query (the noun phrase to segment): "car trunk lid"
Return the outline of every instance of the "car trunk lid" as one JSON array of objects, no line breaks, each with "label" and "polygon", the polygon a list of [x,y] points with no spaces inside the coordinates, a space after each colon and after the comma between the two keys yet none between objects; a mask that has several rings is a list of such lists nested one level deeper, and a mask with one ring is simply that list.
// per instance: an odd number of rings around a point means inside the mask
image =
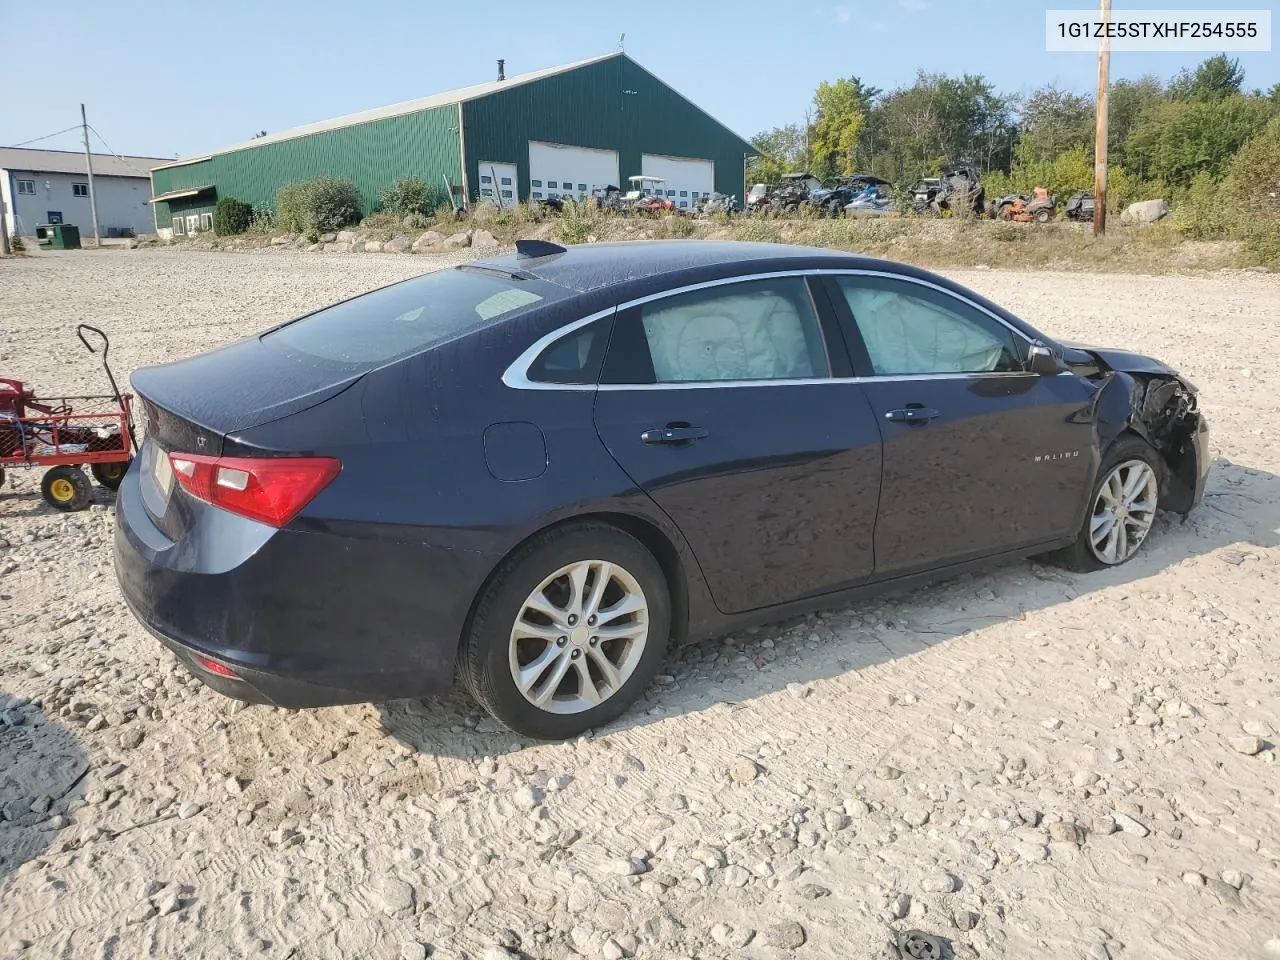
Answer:
[{"label": "car trunk lid", "polygon": [[145,437],[140,454],[140,477],[144,507],[167,537],[177,540],[189,529],[201,505],[179,495],[168,454],[185,453],[208,457],[221,456],[227,436],[295,414],[327,401],[357,383],[367,371],[269,348],[255,337],[194,358],[138,370],[130,378],[143,412]]}]

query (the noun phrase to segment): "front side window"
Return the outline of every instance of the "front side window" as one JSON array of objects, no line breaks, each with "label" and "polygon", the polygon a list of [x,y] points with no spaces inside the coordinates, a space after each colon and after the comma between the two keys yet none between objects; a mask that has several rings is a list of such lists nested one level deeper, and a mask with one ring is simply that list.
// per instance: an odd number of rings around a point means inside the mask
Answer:
[{"label": "front side window", "polygon": [[17,180],[17,193],[20,195],[35,195],[36,191],[35,186],[35,181],[30,179]]},{"label": "front side window", "polygon": [[866,348],[875,376],[901,376],[966,373],[1016,372],[1024,369],[1018,338],[1014,332],[991,317],[947,293],[905,281],[876,277],[837,277],[837,283],[851,311],[858,332]]},{"label": "front side window", "polygon": [[78,197],[88,197],[88,183],[73,183],[73,196]]},{"label": "front side window", "polygon": [[720,285],[653,301],[630,313],[637,316],[652,364],[652,382],[667,383],[828,378],[830,366],[819,322],[805,281],[797,276]]},{"label": "front side window", "polygon": [[172,228],[175,235],[184,235],[185,233],[184,219],[180,216],[176,216],[172,218]]}]

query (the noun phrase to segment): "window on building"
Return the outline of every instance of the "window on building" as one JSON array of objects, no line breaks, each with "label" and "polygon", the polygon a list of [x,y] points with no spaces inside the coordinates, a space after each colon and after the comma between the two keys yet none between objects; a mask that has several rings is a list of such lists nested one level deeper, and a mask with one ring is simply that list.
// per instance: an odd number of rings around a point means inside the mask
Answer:
[{"label": "window on building", "polygon": [[205,231],[212,230],[213,225],[212,222],[212,213],[202,213],[200,216],[200,230]]},{"label": "window on building", "polygon": [[172,218],[172,229],[175,236],[185,235],[185,228],[184,219],[180,216],[176,216]]},{"label": "window on building", "polygon": [[512,186],[512,179],[508,177],[504,177],[500,179],[501,186]]},{"label": "window on building", "polygon": [[492,184],[492,177],[487,175],[481,175],[480,180],[482,184]]},{"label": "window on building", "polygon": [[17,193],[20,195],[36,195],[35,180],[26,179],[28,180],[17,180]]},{"label": "window on building", "polygon": [[511,199],[513,194],[512,190],[508,189],[501,190],[501,196],[505,199]]},{"label": "window on building", "polygon": [[563,188],[566,190],[572,191],[573,187],[573,182],[563,182]]},{"label": "window on building", "polygon": [[579,183],[577,186],[578,191],[581,193],[585,193],[587,189],[587,185],[583,183]]},{"label": "window on building", "polygon": [[542,180],[531,180],[531,186],[535,188],[542,188],[543,184]]},{"label": "window on building", "polygon": [[542,191],[536,190],[532,192],[532,196],[536,199],[542,199],[543,195]]},{"label": "window on building", "polygon": [[88,183],[73,183],[73,196],[78,197],[88,197]]}]

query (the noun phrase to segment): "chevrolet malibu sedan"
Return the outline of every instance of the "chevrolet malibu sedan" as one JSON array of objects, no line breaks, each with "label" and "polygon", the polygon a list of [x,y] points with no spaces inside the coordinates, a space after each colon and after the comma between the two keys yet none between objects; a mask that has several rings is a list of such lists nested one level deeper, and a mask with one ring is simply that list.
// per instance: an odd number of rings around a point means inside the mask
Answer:
[{"label": "chevrolet malibu sedan", "polygon": [[1115,567],[1139,551],[1159,509],[1187,514],[1203,497],[1207,432],[1192,385],[1156,358],[1057,342],[988,299],[940,276],[908,266],[815,248],[691,241],[562,246],[527,240],[514,254],[431,273],[353,298],[200,356],[134,372],[133,384],[146,415],[146,441],[119,489],[114,568],[134,615],[210,687],[236,699],[294,708],[439,695],[460,680],[482,706],[511,730],[538,739],[565,739],[620,717],[650,683],[671,645],[1001,561],[1049,553],[1075,571]]}]

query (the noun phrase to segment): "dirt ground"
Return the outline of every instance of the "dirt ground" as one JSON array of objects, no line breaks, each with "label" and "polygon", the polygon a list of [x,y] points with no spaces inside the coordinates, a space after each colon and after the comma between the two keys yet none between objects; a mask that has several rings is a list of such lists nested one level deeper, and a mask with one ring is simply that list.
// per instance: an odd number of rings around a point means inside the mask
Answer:
[{"label": "dirt ground", "polygon": [[[1280,654],[1276,642],[1280,587],[1280,276],[1230,272],[1197,277],[985,272],[953,274],[1057,336],[1149,351],[1179,367],[1201,388],[1215,457],[1206,500],[1188,519],[1162,518],[1139,558],[1120,569],[1082,577],[1032,563],[682,649],[626,720],[572,744],[535,745],[499,732],[464,698],[295,713],[256,707],[238,710],[188,677],[125,612],[111,570],[112,496],[100,490],[92,511],[63,517],[41,503],[36,473],[17,472],[0,492],[0,955],[28,958],[619,958],[887,958],[889,937],[914,928],[949,939],[957,957],[1074,960],[1246,960],[1280,955]],[[202,351],[324,303],[442,264],[424,257],[138,250],[50,254],[0,262],[0,375],[25,379],[45,392],[101,390],[102,371],[73,337],[79,319],[109,330],[117,372]]]}]

